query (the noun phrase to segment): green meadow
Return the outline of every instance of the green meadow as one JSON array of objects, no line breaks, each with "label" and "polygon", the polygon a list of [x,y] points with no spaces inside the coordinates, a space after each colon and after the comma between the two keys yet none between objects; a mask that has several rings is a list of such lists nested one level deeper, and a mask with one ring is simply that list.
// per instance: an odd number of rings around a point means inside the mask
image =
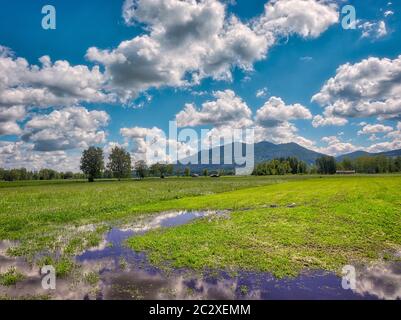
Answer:
[{"label": "green meadow", "polygon": [[[401,251],[401,176],[395,175],[372,176],[338,177],[296,176],[198,178],[176,178],[121,181],[98,181],[94,183],[79,181],[28,182],[0,183],[0,240],[19,240],[18,245],[8,251],[8,255],[34,257],[38,251],[49,253],[36,264],[54,263],[59,274],[67,274],[74,267],[70,259],[84,248],[95,246],[101,241],[103,233],[112,225],[132,221],[142,216],[158,212],[176,210],[229,210],[229,214],[221,217],[204,218],[182,226],[152,231],[142,236],[129,239],[127,245],[136,250],[147,252],[152,263],[165,266],[185,267],[197,270],[214,269],[268,271],[279,277],[293,275],[305,269],[321,269],[339,272],[344,264],[366,264],[379,261],[397,259],[396,253]],[[58,250],[62,252],[55,262],[52,253]],[[77,228],[89,224],[94,224],[94,229]]]}]

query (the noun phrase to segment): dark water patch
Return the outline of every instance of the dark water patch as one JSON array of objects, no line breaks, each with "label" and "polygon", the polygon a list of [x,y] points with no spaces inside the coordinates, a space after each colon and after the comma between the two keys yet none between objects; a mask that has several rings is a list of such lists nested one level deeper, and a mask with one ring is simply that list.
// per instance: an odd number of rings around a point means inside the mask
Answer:
[{"label": "dark water patch", "polygon": [[[325,299],[394,299],[401,298],[400,266],[388,270],[378,267],[365,269],[360,272],[356,290],[344,290],[341,285],[342,279],[333,273],[321,271],[305,272],[294,278],[278,279],[268,273],[248,272],[237,272],[235,276],[223,271],[206,273],[202,275],[186,270],[173,270],[168,273],[150,264],[145,254],[134,251],[124,246],[124,241],[130,237],[143,234],[152,229],[163,227],[170,227],[185,224],[197,218],[216,215],[214,212],[184,212],[168,213],[153,218],[140,225],[136,225],[121,229],[113,229],[106,235],[104,247],[93,250],[89,250],[76,258],[84,267],[102,260],[106,266],[100,269],[102,298],[107,299],[249,299],[263,300],[276,299],[282,300],[295,299],[308,299],[312,300]],[[120,267],[122,258],[126,263],[125,268]],[[227,213],[216,213],[222,216]]]},{"label": "dark water patch", "polygon": [[[269,273],[242,271],[231,273],[223,271],[205,271],[201,274],[189,270],[175,269],[167,271],[150,264],[145,253],[133,251],[125,245],[125,240],[134,236],[140,236],[153,229],[179,226],[200,218],[212,219],[229,218],[228,211],[182,211],[165,213],[145,219],[137,223],[119,228],[113,228],[105,234],[103,241],[97,247],[89,249],[74,258],[80,266],[80,274],[57,280],[57,289],[51,292],[41,289],[41,279],[38,267],[24,265],[22,261],[2,255],[9,244],[0,247],[0,266],[3,271],[18,261],[18,268],[24,271],[28,276],[25,280],[10,288],[0,287],[0,294],[13,296],[50,294],[52,299],[177,299],[270,300],[288,300],[295,299],[324,300],[337,299],[341,300],[378,299],[401,299],[401,263],[379,264],[373,266],[357,268],[356,288],[352,290],[342,289],[342,279],[333,273],[321,271],[307,271],[294,278],[277,279]],[[98,283],[91,284],[85,283],[84,276],[94,272],[99,278]]]}]

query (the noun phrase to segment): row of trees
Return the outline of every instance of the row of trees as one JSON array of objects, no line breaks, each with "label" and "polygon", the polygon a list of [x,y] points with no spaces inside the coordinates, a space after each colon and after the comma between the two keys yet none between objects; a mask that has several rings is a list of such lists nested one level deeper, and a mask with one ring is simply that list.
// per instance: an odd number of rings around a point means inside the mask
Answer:
[{"label": "row of trees", "polygon": [[[84,174],[86,174],[89,182],[93,182],[95,178],[100,178],[105,169],[103,150],[98,147],[90,147],[86,150],[84,150],[81,159],[80,168]],[[131,157],[129,153],[123,148],[116,146],[111,150],[111,152],[108,159],[107,168],[113,177],[119,179],[131,177],[132,168],[131,161]]]},{"label": "row of trees", "polygon": [[276,159],[260,163],[256,165],[252,174],[255,175],[276,175],[297,174],[304,174],[308,173],[308,167],[306,163],[297,159],[296,157],[290,157],[288,158],[284,158]]},{"label": "row of trees", "polygon": [[[138,161],[132,166],[130,154],[123,148],[117,146],[112,149],[106,166],[104,162],[103,149],[96,147],[91,147],[84,151],[81,158],[80,167],[83,173],[64,172],[60,172],[50,169],[43,169],[39,171],[29,171],[25,168],[8,170],[0,168],[0,180],[12,181],[19,180],[42,180],[65,179],[83,179],[86,177],[91,183],[97,178],[115,178],[119,179],[132,177],[133,169],[139,178],[144,178],[148,176],[157,176],[163,178],[166,176],[174,174],[174,166],[171,164],[164,164],[158,163],[148,166],[145,161]],[[298,174],[335,174],[338,170],[351,171],[372,174],[401,172],[401,157],[392,158],[383,156],[365,156],[355,159],[345,159],[337,163],[334,157],[326,156],[322,156],[316,160],[315,165],[309,166],[295,157],[281,158],[263,162],[256,165],[252,174],[255,175],[275,175]],[[190,176],[191,172],[189,167],[184,168],[176,167],[176,176]],[[201,175],[208,176],[209,174],[208,169],[204,169]],[[220,171],[218,175],[224,175],[225,171]]]},{"label": "row of trees", "polygon": [[315,165],[308,166],[305,162],[300,161],[296,158],[276,159],[257,164],[253,172],[253,175],[274,175],[297,174],[334,174],[338,171],[354,171],[358,173],[374,174],[387,173],[396,173],[401,172],[401,157],[371,156],[364,156],[354,159],[345,158],[341,162],[337,162],[334,157],[327,156],[323,156],[315,160]]},{"label": "row of trees", "polygon": [[[119,179],[131,177],[134,168],[136,175],[140,178],[144,178],[148,176],[157,176],[163,178],[168,175],[172,175],[174,172],[174,165],[157,163],[149,166],[142,160],[138,161],[132,166],[130,154],[123,148],[115,146],[112,150],[109,156],[108,163],[105,167],[104,160],[103,151],[101,148],[91,147],[83,152],[81,160],[80,170],[88,177],[89,182],[93,182],[95,178],[99,178],[103,177],[108,178],[115,178]],[[190,176],[190,168],[184,168],[184,176]]]},{"label": "row of trees", "polygon": [[377,174],[382,173],[394,173],[401,172],[401,156],[392,158],[381,155],[382,156],[365,156],[352,160],[347,158],[338,163],[337,164],[337,170],[354,170],[359,173]]},{"label": "row of trees", "polygon": [[[30,171],[25,168],[15,169],[4,169],[0,168],[0,180],[10,181],[25,180],[45,180],[68,179],[88,179],[91,183],[95,179],[104,178],[106,179],[115,178],[119,179],[132,177],[134,171],[139,179],[151,176],[164,178],[166,176],[175,174],[178,176],[191,176],[190,167],[182,168],[177,167],[174,173],[174,165],[170,164],[164,164],[158,163],[148,166],[144,160],[138,161],[132,167],[131,156],[125,149],[116,146],[112,150],[109,156],[107,165],[105,165],[103,151],[101,148],[91,147],[83,151],[80,163],[80,168],[83,173],[64,172],[60,172],[50,169],[42,169],[39,171]],[[208,176],[208,170],[204,169],[203,175]],[[223,171],[219,174],[224,175]]]},{"label": "row of trees", "polygon": [[29,180],[44,180],[67,179],[81,179],[85,178],[85,175],[81,173],[74,173],[69,171],[67,172],[60,172],[50,169],[42,169],[38,171],[30,171],[25,168],[13,169],[6,169],[0,168],[0,180],[8,181]]}]

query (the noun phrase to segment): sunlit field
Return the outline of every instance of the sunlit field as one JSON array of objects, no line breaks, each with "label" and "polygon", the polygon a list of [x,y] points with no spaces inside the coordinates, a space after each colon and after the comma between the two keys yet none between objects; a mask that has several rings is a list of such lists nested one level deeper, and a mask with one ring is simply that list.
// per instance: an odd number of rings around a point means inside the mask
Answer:
[{"label": "sunlit field", "polygon": [[[269,177],[228,177],[219,179],[205,178],[171,178],[165,179],[151,178],[143,180],[129,180],[123,181],[99,180],[94,183],[88,183],[84,181],[44,181],[0,182],[0,239],[19,239],[29,233],[59,225],[68,224],[79,225],[128,217],[134,213],[138,214],[136,207],[142,205],[152,206],[167,200],[206,195],[215,193],[219,193],[291,180],[291,178]],[[292,179],[304,179],[304,177],[292,177]]]},{"label": "sunlit field", "polygon": [[[1,182],[0,187],[0,237],[3,243],[12,243],[2,254],[8,257],[20,257],[34,266],[55,265],[57,276],[62,278],[75,274],[80,267],[75,258],[79,254],[104,243],[103,247],[112,246],[104,240],[104,234],[114,227],[126,225],[161,212],[198,211],[214,210],[225,215],[200,218],[182,225],[168,228],[159,228],[138,236],[128,238],[122,245],[127,249],[146,253],[152,265],[166,269],[182,269],[198,271],[214,270],[267,272],[279,278],[296,276],[304,270],[325,270],[339,274],[343,266],[348,264],[361,265],[399,260],[401,249],[401,176],[397,175],[369,176],[302,176],[191,178],[177,178],[116,181],[107,180],[90,183],[79,181]],[[13,285],[24,279],[24,275],[11,268],[0,272],[1,285]],[[98,273],[81,273],[81,278],[89,277],[99,279]]]}]

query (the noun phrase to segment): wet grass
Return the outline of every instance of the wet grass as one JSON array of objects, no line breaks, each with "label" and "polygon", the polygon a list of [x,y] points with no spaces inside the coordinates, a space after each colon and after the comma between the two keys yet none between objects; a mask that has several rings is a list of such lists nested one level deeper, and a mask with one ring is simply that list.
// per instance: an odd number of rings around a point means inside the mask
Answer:
[{"label": "wet grass", "polygon": [[148,251],[151,261],[156,264],[162,264],[169,261],[173,267],[186,267],[199,270],[206,269],[250,270],[271,272],[278,277],[294,276],[304,269],[322,269],[337,272],[346,264],[364,264],[383,259],[392,259],[394,253],[401,249],[401,176],[325,178],[309,180],[251,188],[201,197],[190,197],[137,207],[139,211],[159,211],[177,209],[232,209],[231,219],[204,219],[179,227],[153,231],[143,236],[131,238],[128,243],[131,248],[142,251]]},{"label": "wet grass", "polygon": [[100,277],[98,273],[96,272],[89,272],[85,274],[84,275],[84,281],[90,285],[92,286],[96,286],[100,280]]},{"label": "wet grass", "polygon": [[[77,254],[88,248],[97,246],[108,228],[106,224],[131,218],[143,213],[133,208],[185,197],[195,197],[262,185],[273,184],[295,179],[302,179],[306,177],[288,177],[284,178],[270,177],[228,177],[219,179],[203,178],[194,179],[190,178],[146,179],[141,181],[135,180],[117,181],[103,180],[92,183],[81,181],[40,181],[0,182],[0,240],[19,240],[19,245],[11,248],[6,252],[10,256],[24,256],[32,263],[43,265],[44,261],[55,266],[58,276],[67,276],[74,268],[72,258]],[[79,226],[98,224],[94,230],[80,230]]]},{"label": "wet grass", "polygon": [[6,286],[10,286],[14,285],[18,282],[24,279],[24,278],[23,274],[16,270],[16,268],[12,267],[9,269],[4,273],[0,274],[0,285]]},{"label": "wet grass", "polygon": [[[9,256],[24,256],[38,265],[47,264],[55,265],[58,277],[68,276],[76,267],[72,257],[86,249],[99,245],[110,224],[124,223],[144,214],[172,210],[228,209],[232,211],[229,219],[203,219],[184,226],[169,229],[153,231],[143,236],[130,239],[129,246],[136,250],[147,251],[153,264],[163,265],[167,262],[174,267],[187,267],[197,270],[211,269],[268,271],[280,277],[295,274],[304,269],[323,269],[338,272],[345,263],[367,263],[383,259],[393,259],[393,253],[401,247],[401,176],[388,176],[321,177],[313,176],[263,177],[230,177],[218,179],[203,178],[193,179],[149,179],[142,181],[101,181],[91,184],[80,181],[0,183],[0,239],[19,240],[19,245],[8,250]],[[89,224],[96,224],[92,229],[78,228]]]},{"label": "wet grass", "polygon": [[152,179],[124,181],[99,181],[93,184],[81,181],[38,181],[16,182],[0,182],[0,239],[20,240],[24,235],[39,232],[44,233],[57,226],[72,225],[76,226],[118,219],[132,215],[131,208],[141,205],[149,205],[167,200],[225,192],[255,186],[277,183],[291,178],[239,177],[228,177],[219,179],[201,178],[196,179],[186,178]]}]

